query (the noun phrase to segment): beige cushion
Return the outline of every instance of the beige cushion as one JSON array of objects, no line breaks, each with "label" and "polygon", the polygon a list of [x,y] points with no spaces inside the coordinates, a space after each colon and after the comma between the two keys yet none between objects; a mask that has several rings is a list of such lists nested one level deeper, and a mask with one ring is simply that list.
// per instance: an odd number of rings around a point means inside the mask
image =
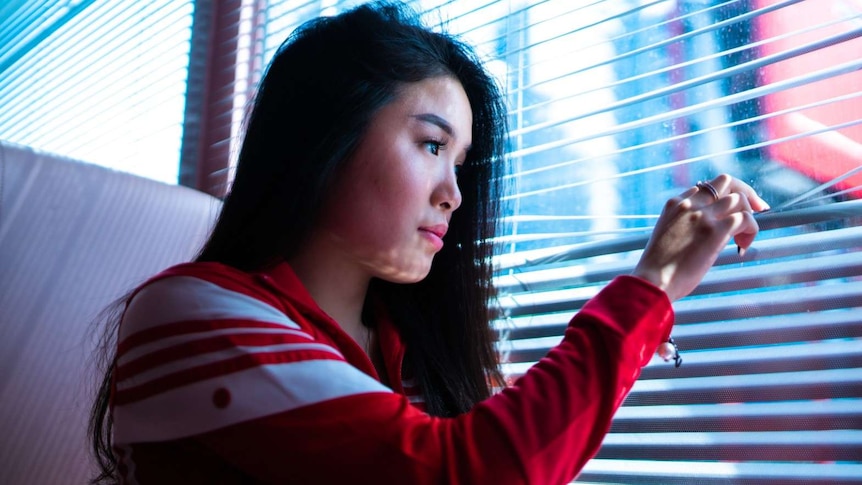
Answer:
[{"label": "beige cushion", "polygon": [[188,188],[168,185],[0,141],[0,431],[0,484],[39,484],[84,483],[93,473],[86,433],[86,421],[96,380],[92,368],[94,339],[91,322],[106,305],[164,267],[195,257],[221,205],[216,198]]}]

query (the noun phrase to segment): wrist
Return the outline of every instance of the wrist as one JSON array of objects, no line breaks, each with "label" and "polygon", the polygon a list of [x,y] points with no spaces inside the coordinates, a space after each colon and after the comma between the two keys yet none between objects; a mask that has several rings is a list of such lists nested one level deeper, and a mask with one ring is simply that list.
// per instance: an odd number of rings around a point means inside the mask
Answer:
[{"label": "wrist", "polygon": [[658,271],[649,271],[639,268],[635,268],[635,270],[629,275],[640,280],[660,290],[666,294],[671,301],[675,301],[677,299],[672,297],[668,291],[669,284],[667,279],[663,277],[662,272]]}]

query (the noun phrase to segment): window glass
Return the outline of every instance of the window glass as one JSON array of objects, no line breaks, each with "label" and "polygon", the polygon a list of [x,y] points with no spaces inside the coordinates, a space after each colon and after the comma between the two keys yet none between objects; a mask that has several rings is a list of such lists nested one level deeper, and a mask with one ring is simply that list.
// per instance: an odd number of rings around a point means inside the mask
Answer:
[{"label": "window glass", "polygon": [[113,0],[81,1],[72,2],[8,2],[4,7],[0,30],[4,47],[0,55],[0,138],[170,183],[177,182],[188,67],[193,6],[192,0],[156,0],[144,2],[125,2]]}]

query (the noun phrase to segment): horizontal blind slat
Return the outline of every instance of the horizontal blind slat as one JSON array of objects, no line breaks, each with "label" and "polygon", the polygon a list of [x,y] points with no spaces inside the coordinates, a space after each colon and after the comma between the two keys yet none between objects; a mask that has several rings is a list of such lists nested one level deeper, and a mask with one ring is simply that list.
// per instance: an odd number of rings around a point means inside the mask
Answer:
[{"label": "horizontal blind slat", "polygon": [[587,464],[579,476],[579,480],[625,483],[629,484],[648,483],[660,483],[670,485],[688,485],[695,483],[702,485],[725,485],[730,481],[739,485],[810,485],[848,483],[859,483],[858,477],[862,476],[862,464],[828,464],[781,462],[775,463],[763,462],[745,463],[692,460],[688,461],[666,460],[659,461],[594,459]]}]

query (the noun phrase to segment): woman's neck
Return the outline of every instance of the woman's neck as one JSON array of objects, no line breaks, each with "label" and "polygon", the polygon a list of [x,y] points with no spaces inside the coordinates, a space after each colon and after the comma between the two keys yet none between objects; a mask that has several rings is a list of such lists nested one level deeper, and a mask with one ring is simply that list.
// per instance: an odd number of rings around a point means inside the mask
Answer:
[{"label": "woman's neck", "polygon": [[325,312],[349,335],[356,341],[359,346],[368,352],[367,346],[369,337],[368,330],[362,323],[362,312],[371,276],[354,265],[346,264],[328,252],[320,255],[321,251],[306,247],[287,262],[320,308]]}]

